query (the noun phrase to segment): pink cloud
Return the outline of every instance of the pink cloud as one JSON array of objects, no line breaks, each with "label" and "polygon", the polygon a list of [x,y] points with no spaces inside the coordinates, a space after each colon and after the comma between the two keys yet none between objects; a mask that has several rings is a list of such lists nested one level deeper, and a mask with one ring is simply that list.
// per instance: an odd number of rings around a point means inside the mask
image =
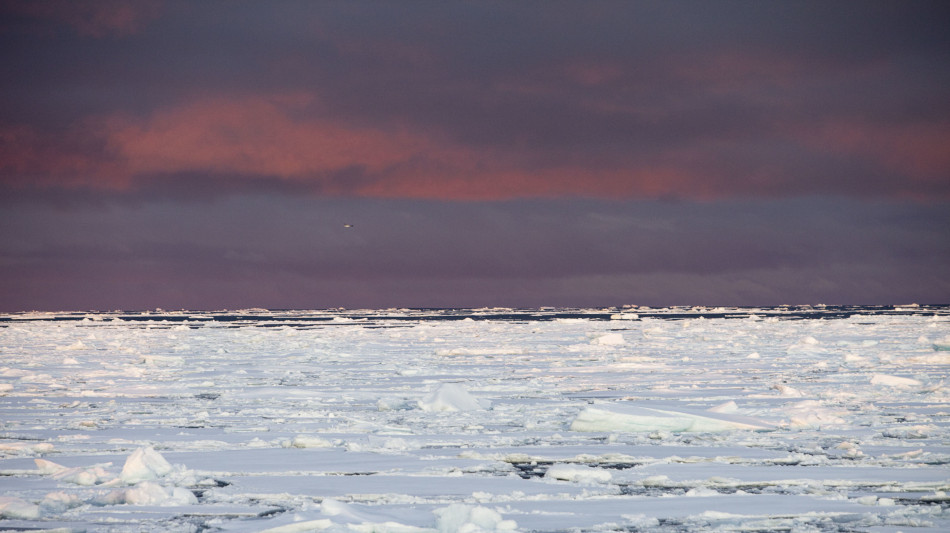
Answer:
[{"label": "pink cloud", "polygon": [[101,145],[101,140],[86,134],[87,128],[79,126],[72,129],[51,134],[44,134],[31,127],[20,125],[0,125],[0,181],[15,187],[27,187],[50,188],[63,187],[124,188],[128,186],[128,176],[120,164],[103,154],[97,145]]},{"label": "pink cloud", "polygon": [[[349,124],[317,116],[315,98],[307,94],[285,94],[264,96],[210,97],[193,100],[139,117],[124,114],[90,118],[66,131],[43,133],[23,125],[0,126],[0,170],[4,182],[15,187],[81,187],[110,190],[132,189],[141,178],[181,173],[282,180],[313,186],[326,193],[358,194],[368,188],[362,181],[392,181],[397,184],[405,182],[439,184],[478,166],[479,155],[400,127],[378,128]],[[349,173],[361,176],[359,180],[334,177]]]},{"label": "pink cloud", "polygon": [[[559,157],[498,147],[479,147],[458,144],[436,133],[396,125],[372,126],[335,120],[320,112],[326,104],[310,93],[195,98],[142,116],[110,115],[87,119],[64,131],[46,135],[25,126],[9,125],[0,128],[0,172],[7,187],[76,188],[127,191],[140,186],[143,179],[154,180],[173,175],[214,176],[216,187],[227,187],[228,180],[257,179],[287,182],[325,194],[443,199],[492,200],[525,197],[587,196],[592,197],[678,197],[706,200],[741,195],[784,195],[839,190],[832,184],[801,180],[783,166],[722,156],[728,146],[705,142],[667,146],[653,154],[593,162],[589,157]],[[950,171],[950,129],[939,125],[894,128],[843,122],[824,124],[813,129],[790,127],[780,131],[783,142],[806,147],[810,153],[853,156],[876,162],[909,179],[906,183],[876,184],[878,194],[920,197],[924,194],[947,194],[947,176]]]},{"label": "pink cloud", "polygon": [[[0,162],[7,184],[23,187],[30,186],[129,190],[143,177],[183,173],[282,180],[315,187],[324,193],[372,196],[484,200],[523,197],[551,197],[568,195],[605,196],[656,196],[682,194],[705,198],[713,192],[708,186],[696,185],[692,176],[672,166],[646,165],[628,168],[591,168],[578,164],[540,166],[518,154],[459,146],[401,128],[385,129],[362,127],[311,116],[314,98],[304,94],[261,97],[205,98],[162,110],[145,117],[113,116],[91,119],[72,131],[45,138],[30,128],[10,127],[0,130],[3,145]],[[350,181],[332,176],[357,168],[362,178]],[[79,138],[86,135],[85,152]]]},{"label": "pink cloud", "polygon": [[790,134],[799,142],[819,152],[835,154],[847,154],[872,161],[902,175],[915,182],[942,185],[945,191],[950,179],[950,124],[935,123],[891,125],[855,120],[833,120],[811,127],[797,126]]},{"label": "pink cloud", "polygon": [[428,141],[405,131],[387,131],[353,126],[318,118],[297,118],[307,113],[308,99],[306,95],[230,98],[207,98],[157,112],[143,120],[131,117],[113,117],[104,121],[109,150],[124,163],[132,175],[151,173],[198,172],[245,175],[263,175],[289,179],[314,179],[321,174],[358,166],[369,172],[379,173],[426,149]]}]

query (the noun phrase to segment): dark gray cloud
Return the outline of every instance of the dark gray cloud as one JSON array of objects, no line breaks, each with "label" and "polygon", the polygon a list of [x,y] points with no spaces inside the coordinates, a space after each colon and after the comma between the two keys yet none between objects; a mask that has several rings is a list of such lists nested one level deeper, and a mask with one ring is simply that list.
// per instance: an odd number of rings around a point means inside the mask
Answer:
[{"label": "dark gray cloud", "polygon": [[[441,144],[426,149],[438,163],[441,184],[479,177],[488,189],[500,189],[494,176],[514,173],[531,177],[586,168],[588,184],[548,191],[534,179],[495,197],[590,193],[602,195],[705,197],[714,196],[832,194],[867,196],[941,196],[950,195],[950,164],[937,147],[950,142],[950,67],[950,42],[944,30],[950,14],[945,2],[892,2],[778,3],[681,1],[677,2],[412,3],[348,2],[167,2],[122,26],[105,18],[114,32],[81,31],[88,23],[77,24],[11,3],[0,26],[0,87],[4,134],[16,151],[41,154],[1,169],[4,183],[24,183],[23,175],[53,176],[42,183],[75,182],[75,174],[122,173],[125,185],[144,186],[149,172],[200,175],[225,188],[206,160],[166,165],[143,173],[124,158],[123,143],[142,140],[120,137],[101,122],[119,116],[148,130],[164,117],[212,100],[239,102],[305,93],[314,100],[287,115],[297,125],[331,121],[351,129],[390,132],[400,129]],[[345,186],[346,194],[369,195],[380,187],[407,196],[420,196],[418,183],[378,168],[364,176],[381,187]],[[643,180],[661,170],[680,176],[662,192]],[[432,187],[430,197],[458,197],[458,186]],[[82,178],[85,187],[113,188],[112,178]],[[275,182],[281,171],[260,164],[255,176]],[[310,174],[321,182],[331,171],[313,163]],[[72,9],[73,16],[90,19],[89,10]],[[230,152],[218,156],[225,161],[240,157]],[[186,123],[165,126],[187,130]]]},{"label": "dark gray cloud", "polygon": [[241,195],[212,202],[154,202],[137,207],[117,203],[100,210],[74,210],[38,205],[6,208],[0,238],[5,257],[0,273],[4,310],[35,308],[170,308],[382,306],[575,305],[702,303],[757,305],[821,301],[825,303],[918,301],[931,303],[950,301],[950,246],[945,238],[950,227],[947,205],[873,204],[850,201],[809,200],[697,204],[680,202],[530,201],[475,203],[363,200],[288,199],[279,195]]},{"label": "dark gray cloud", "polygon": [[0,5],[0,298],[5,310],[44,308],[423,306],[513,305],[866,303],[949,300],[950,100],[950,9],[946,2],[290,2],[10,2]]}]

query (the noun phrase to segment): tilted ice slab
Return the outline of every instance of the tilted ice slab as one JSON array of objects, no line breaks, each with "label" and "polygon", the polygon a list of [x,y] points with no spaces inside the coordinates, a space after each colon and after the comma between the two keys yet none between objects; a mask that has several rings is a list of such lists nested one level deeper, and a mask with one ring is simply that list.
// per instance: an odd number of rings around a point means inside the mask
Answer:
[{"label": "tilted ice slab", "polygon": [[774,429],[773,424],[763,420],[751,417],[707,411],[684,409],[677,406],[662,404],[648,404],[625,402],[618,402],[588,408],[578,414],[569,428],[574,431],[593,432],[651,432],[656,431],[679,432],[720,432],[738,430],[770,431]]}]

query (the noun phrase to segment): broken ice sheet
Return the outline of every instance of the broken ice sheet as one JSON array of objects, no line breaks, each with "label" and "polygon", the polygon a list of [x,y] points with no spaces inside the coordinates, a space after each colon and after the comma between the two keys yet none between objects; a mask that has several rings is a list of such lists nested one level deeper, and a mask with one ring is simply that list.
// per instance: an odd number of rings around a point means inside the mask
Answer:
[{"label": "broken ice sheet", "polygon": [[13,356],[0,361],[0,528],[85,530],[194,531],[328,530],[465,531],[792,529],[825,531],[950,530],[950,397],[945,352],[934,347],[950,334],[947,308],[922,307],[907,311],[860,309],[823,315],[821,308],[718,310],[707,317],[693,309],[585,310],[312,311],[236,313],[56,314],[0,316],[0,345]]}]

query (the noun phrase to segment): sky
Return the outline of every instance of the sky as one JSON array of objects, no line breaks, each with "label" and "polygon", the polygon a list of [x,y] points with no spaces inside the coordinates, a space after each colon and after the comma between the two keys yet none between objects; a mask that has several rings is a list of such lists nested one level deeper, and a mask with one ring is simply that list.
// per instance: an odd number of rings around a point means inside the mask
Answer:
[{"label": "sky", "polygon": [[0,310],[291,309],[410,307],[857,304],[950,303],[950,33],[950,4],[942,1],[840,1],[482,2],[6,0],[0,3]]}]

